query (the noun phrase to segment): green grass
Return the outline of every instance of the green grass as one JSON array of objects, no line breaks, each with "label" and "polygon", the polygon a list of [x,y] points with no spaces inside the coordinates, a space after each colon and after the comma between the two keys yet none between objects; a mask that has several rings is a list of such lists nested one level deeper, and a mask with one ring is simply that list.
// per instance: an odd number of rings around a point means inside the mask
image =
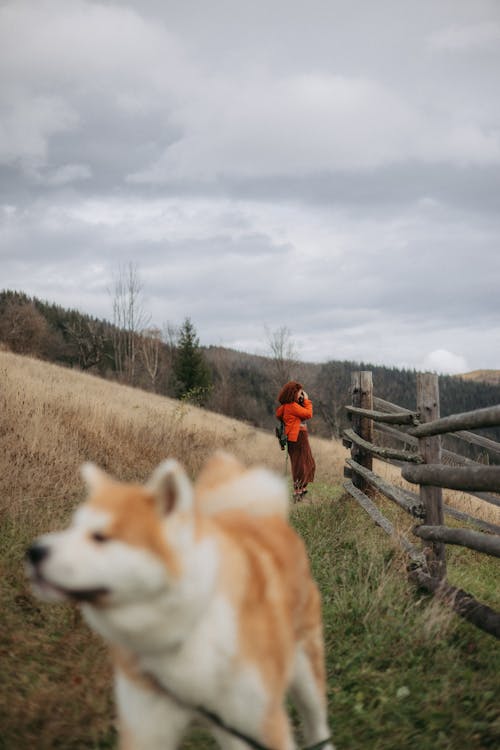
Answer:
[{"label": "green grass", "polygon": [[[339,750],[357,749],[484,750],[500,747],[500,648],[497,640],[474,628],[407,584],[404,562],[387,537],[354,502],[342,495],[339,489],[316,484],[310,495],[321,503],[294,506],[291,519],[309,547],[314,574],[323,594],[331,727]],[[100,749],[115,748],[110,664],[103,644],[88,631],[74,608],[40,604],[31,595],[23,574],[22,557],[24,547],[39,530],[36,518],[25,518],[23,525],[4,523],[0,535],[2,554],[0,648],[0,746],[1,750]],[[498,609],[498,562],[455,547],[450,556],[449,579]],[[192,730],[184,745],[185,749],[214,747],[202,730]]]},{"label": "green grass", "polygon": [[[404,562],[381,530],[377,529],[352,500],[346,498],[334,503],[296,508],[294,515],[295,525],[308,542],[314,573],[323,593],[331,724],[339,749],[368,747],[372,750],[394,748],[417,749],[500,748],[500,650],[498,642],[441,607],[436,601],[421,595],[406,583]],[[498,562],[460,550],[450,556],[450,580],[476,594],[493,592],[493,600],[498,598]]]}]

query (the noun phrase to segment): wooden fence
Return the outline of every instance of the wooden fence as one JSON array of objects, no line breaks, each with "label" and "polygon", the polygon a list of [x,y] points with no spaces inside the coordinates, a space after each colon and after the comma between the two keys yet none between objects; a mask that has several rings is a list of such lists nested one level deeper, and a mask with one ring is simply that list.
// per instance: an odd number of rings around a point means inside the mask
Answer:
[{"label": "wooden fence", "polygon": [[[442,487],[464,491],[500,508],[500,465],[485,465],[443,447],[441,436],[447,434],[480,448],[490,457],[500,458],[500,443],[476,434],[470,430],[500,425],[500,405],[440,418],[438,375],[417,374],[416,410],[410,411],[373,396],[372,372],[364,371],[352,373],[352,405],[347,407],[353,427],[344,431],[344,445],[351,449],[351,457],[346,459],[344,488],[388,534],[395,535],[394,526],[382,513],[374,501],[379,492],[417,520],[412,533],[423,541],[422,547],[399,534],[397,538],[409,559],[409,577],[422,588],[437,595],[452,606],[456,612],[490,634],[500,638],[500,613],[481,603],[468,593],[449,584],[446,572],[446,544],[453,544],[467,547],[485,554],[500,557],[500,527],[443,504]],[[392,485],[373,471],[373,457],[398,465],[404,479],[419,486],[418,493]],[[443,518],[447,515],[476,529],[447,527]]]}]

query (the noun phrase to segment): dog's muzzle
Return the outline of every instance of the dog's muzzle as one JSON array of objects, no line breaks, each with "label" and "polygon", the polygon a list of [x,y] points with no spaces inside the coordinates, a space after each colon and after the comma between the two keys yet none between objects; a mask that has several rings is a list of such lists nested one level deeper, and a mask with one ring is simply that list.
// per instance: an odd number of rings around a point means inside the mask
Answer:
[{"label": "dog's muzzle", "polygon": [[42,564],[50,555],[50,549],[48,546],[35,542],[27,549],[26,554],[30,578],[35,587],[42,593],[47,588],[72,601],[77,602],[83,602],[95,604],[103,604],[102,600],[110,591],[104,587],[99,587],[83,589],[74,589],[65,587],[58,585],[51,581],[46,579],[41,570]]}]

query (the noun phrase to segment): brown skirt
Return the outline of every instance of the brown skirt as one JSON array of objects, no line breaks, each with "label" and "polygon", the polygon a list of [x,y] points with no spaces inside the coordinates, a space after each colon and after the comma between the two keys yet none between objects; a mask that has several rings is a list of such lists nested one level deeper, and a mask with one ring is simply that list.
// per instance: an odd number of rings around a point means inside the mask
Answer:
[{"label": "brown skirt", "polygon": [[312,455],[308,438],[308,434],[306,430],[300,430],[298,438],[296,442],[288,442],[288,452],[290,457],[291,463],[292,476],[295,490],[304,490],[308,483],[314,481],[315,471],[315,462]]}]

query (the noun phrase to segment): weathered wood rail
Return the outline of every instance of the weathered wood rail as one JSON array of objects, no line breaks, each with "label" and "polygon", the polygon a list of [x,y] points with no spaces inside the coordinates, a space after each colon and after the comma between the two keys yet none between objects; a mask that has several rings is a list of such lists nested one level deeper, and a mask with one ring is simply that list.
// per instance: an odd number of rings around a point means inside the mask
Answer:
[{"label": "weathered wood rail", "polygon": [[[441,436],[449,434],[485,450],[492,456],[500,457],[500,444],[469,430],[500,425],[500,405],[442,418],[439,412],[439,388],[437,374],[417,374],[416,410],[412,411],[374,397],[371,371],[352,373],[352,405],[347,406],[353,428],[344,431],[344,445],[352,451],[346,460],[344,488],[364,509],[376,524],[396,538],[409,559],[409,577],[421,587],[443,599],[459,614],[490,634],[500,639],[500,613],[481,603],[472,596],[448,583],[446,567],[446,544],[460,545],[491,556],[500,557],[500,526],[477,518],[443,503],[442,488],[454,489],[469,493],[487,503],[500,507],[500,466],[485,465],[442,447]],[[411,531],[417,539],[417,545],[395,530],[394,526],[382,513],[375,502],[377,494],[382,495],[421,523]],[[400,466],[403,479],[420,487],[418,493],[394,486],[373,471],[373,457]],[[403,444],[402,449],[374,443],[375,435],[379,438],[385,435]],[[473,526],[478,530],[445,526],[445,515]],[[420,539],[423,547],[417,547]]]}]

